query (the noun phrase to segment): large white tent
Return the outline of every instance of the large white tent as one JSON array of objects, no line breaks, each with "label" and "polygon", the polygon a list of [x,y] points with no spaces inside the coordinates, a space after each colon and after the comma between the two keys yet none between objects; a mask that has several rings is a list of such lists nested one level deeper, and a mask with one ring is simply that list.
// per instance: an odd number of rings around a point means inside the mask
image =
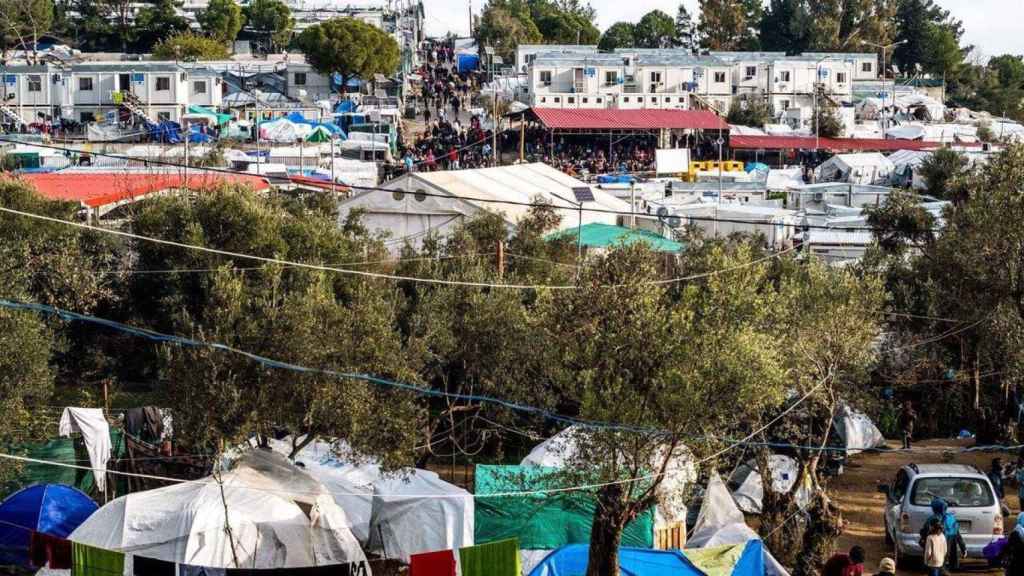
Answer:
[{"label": "large white tent", "polygon": [[248,452],[237,461],[231,470],[220,475],[220,482],[213,477],[132,494],[116,499],[99,510],[69,536],[71,541],[126,554],[126,572],[130,570],[131,556],[138,556],[189,565],[217,568],[243,567],[257,569],[306,567],[350,563],[366,563],[366,556],[348,527],[349,520],[321,484],[279,454],[259,449]]},{"label": "large white tent", "polygon": [[866,450],[880,447],[885,445],[885,439],[882,433],[867,415],[852,408],[846,404],[842,404],[833,422],[833,426],[842,444],[846,449],[846,454],[855,454]]},{"label": "large white tent", "polygon": [[406,471],[396,476],[383,478],[374,484],[373,508],[370,530],[370,550],[381,553],[388,558],[395,558],[407,563],[413,554],[433,551],[457,549],[474,545],[474,500],[470,493],[443,480],[435,473],[419,469]]},{"label": "large white tent", "polygon": [[819,181],[826,182],[833,181],[867,185],[879,183],[887,184],[894,170],[894,166],[884,155],[876,153],[837,154],[817,168]]},{"label": "large white tent", "polygon": [[[416,246],[429,234],[448,235],[457,225],[485,212],[501,214],[508,227],[512,228],[530,212],[530,203],[537,202],[552,205],[560,217],[559,230],[575,229],[578,225],[592,223],[617,224],[618,214],[629,210],[628,203],[542,163],[533,163],[477,169],[410,173],[384,184],[392,192],[368,191],[341,202],[339,206],[339,221],[344,221],[352,210],[362,210],[362,222],[369,230],[390,233],[393,240],[407,240]],[[583,197],[581,213],[575,192],[576,188],[593,195]],[[392,242],[394,250],[401,250],[402,243]]]}]

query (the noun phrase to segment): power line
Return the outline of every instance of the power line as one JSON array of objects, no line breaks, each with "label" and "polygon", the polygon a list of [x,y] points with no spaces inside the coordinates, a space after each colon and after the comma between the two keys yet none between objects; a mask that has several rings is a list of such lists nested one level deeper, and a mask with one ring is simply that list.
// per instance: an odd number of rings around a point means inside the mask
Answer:
[{"label": "power line", "polygon": [[[364,271],[318,264],[303,263],[211,248],[141,235],[110,228],[96,227],[86,224],[13,209],[0,206],[0,212],[62,224],[76,228],[138,240],[236,258],[253,260],[271,264],[309,269],[326,272],[333,272],[363,277],[431,284],[499,289],[566,290],[582,288],[575,284],[552,285],[548,284],[507,284],[488,282],[478,282],[416,277]],[[762,258],[723,269],[686,276],[660,280],[650,280],[629,284],[600,285],[596,288],[611,289],[639,286],[665,285],[703,278],[759,264],[782,256],[798,248],[794,246]]]},{"label": "power line", "polygon": [[[626,211],[604,208],[569,205],[560,205],[543,202],[534,202],[465,196],[430,192],[423,190],[419,190],[415,193],[425,197],[463,200],[471,202],[527,207],[546,208],[623,216],[657,217],[647,212]],[[138,161],[157,166],[163,166],[200,172],[208,172],[220,174],[266,177],[266,175],[221,168],[188,165],[176,162],[80,150],[75,148],[40,143],[33,146],[128,161]],[[686,220],[694,222],[713,222],[766,226],[770,225],[764,221],[741,219],[685,215]],[[838,232],[866,231],[873,232],[885,229],[868,226],[833,226],[809,224],[802,224],[798,227],[805,230],[817,229]],[[349,189],[369,192],[392,193],[405,191],[396,189],[344,184]],[[17,142],[17,141],[0,137],[0,142]],[[938,232],[942,229],[934,228],[932,232]],[[285,177],[290,181],[294,181],[293,177]]]}]

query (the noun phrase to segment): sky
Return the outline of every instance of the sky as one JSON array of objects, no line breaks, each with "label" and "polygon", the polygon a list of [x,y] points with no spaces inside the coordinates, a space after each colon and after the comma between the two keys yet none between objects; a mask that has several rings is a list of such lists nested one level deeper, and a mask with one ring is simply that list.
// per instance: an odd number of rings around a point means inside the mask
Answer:
[{"label": "sky", "polygon": [[[1024,28],[1020,23],[1021,11],[1024,11],[1024,0],[937,0],[938,4],[950,10],[953,16],[963,21],[965,29],[964,43],[976,46],[985,58],[1006,53],[1024,54]],[[474,13],[478,13],[484,4],[485,0],[424,0],[427,17],[427,32],[432,35],[441,35],[450,30],[463,36],[467,33],[469,25],[469,3],[472,1]],[[598,13],[597,26],[603,30],[616,21],[624,20],[635,22],[647,12],[657,8],[674,16],[678,6],[678,0],[646,0],[633,2],[618,0],[589,0]],[[697,0],[684,0],[693,15],[698,13]]]}]

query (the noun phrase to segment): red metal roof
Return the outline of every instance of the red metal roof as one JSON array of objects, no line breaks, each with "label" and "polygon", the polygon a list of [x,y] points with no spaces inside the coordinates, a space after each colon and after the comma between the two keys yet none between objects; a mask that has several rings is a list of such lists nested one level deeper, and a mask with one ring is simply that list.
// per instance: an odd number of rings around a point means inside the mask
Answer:
[{"label": "red metal roof", "polygon": [[887,151],[910,150],[927,150],[939,148],[943,144],[915,140],[893,139],[820,138],[820,141],[812,136],[743,136],[735,135],[730,137],[729,142],[730,147],[734,149],[764,149],[769,150],[792,149],[805,149],[809,150],[817,148],[835,151]]},{"label": "red metal roof", "polygon": [[730,126],[721,118],[711,111],[675,110],[568,109],[545,108],[533,108],[532,113],[547,129],[589,129],[604,130],[613,129],[626,130],[675,129],[727,130]]},{"label": "red metal roof", "polygon": [[343,184],[333,184],[328,180],[306,176],[292,176],[288,178],[291,183],[304,186],[326,190],[344,191],[348,191],[349,187]]},{"label": "red metal roof", "polygon": [[[178,173],[56,173],[22,174],[19,178],[33,186],[46,199],[79,202],[90,208],[95,208],[128,200],[139,199],[147,195],[169,189],[183,187],[185,175]],[[256,190],[264,190],[270,187],[266,179],[252,175],[203,172],[189,172],[188,187],[194,190],[208,190],[224,184],[245,184]]]}]

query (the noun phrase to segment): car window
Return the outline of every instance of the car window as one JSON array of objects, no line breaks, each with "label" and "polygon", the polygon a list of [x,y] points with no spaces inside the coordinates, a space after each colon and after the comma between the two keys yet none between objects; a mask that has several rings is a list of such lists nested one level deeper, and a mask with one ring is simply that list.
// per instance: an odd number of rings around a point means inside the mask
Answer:
[{"label": "car window", "polygon": [[914,485],[911,500],[914,506],[929,506],[934,498],[943,498],[952,507],[983,507],[992,506],[995,502],[994,496],[989,485],[985,480],[976,478],[938,477],[936,478],[920,478]]},{"label": "car window", "polygon": [[905,470],[901,469],[897,474],[892,489],[892,496],[894,500],[898,502],[901,501],[907,490],[909,483],[909,477]]}]

